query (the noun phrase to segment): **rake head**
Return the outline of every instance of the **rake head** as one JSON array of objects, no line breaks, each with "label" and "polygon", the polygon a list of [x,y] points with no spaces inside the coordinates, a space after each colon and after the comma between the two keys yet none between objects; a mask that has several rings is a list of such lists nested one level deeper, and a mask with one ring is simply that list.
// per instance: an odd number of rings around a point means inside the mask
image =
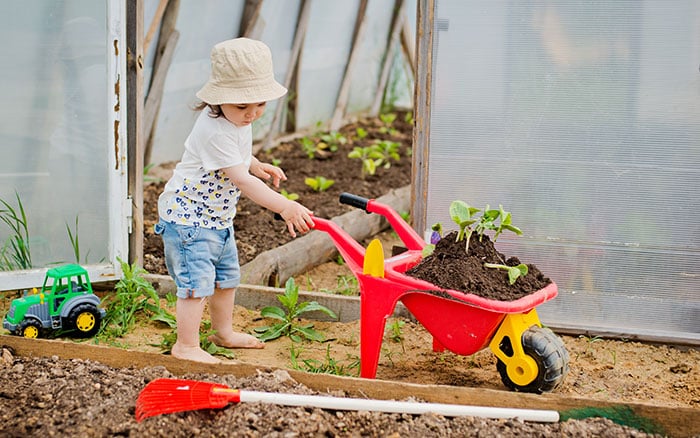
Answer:
[{"label": "rake head", "polygon": [[163,414],[170,413],[204,409],[215,409],[225,407],[228,403],[240,401],[240,391],[230,388],[225,385],[216,383],[179,379],[163,379],[154,380],[147,384],[137,398],[135,414],[138,423],[146,418]]}]

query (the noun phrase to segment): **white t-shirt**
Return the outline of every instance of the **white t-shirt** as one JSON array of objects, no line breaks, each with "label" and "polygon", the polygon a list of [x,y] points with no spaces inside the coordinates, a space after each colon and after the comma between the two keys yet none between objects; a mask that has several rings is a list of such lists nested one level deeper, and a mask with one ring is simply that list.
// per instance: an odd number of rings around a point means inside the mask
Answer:
[{"label": "white t-shirt", "polygon": [[162,219],[171,223],[215,229],[224,229],[232,226],[241,191],[219,170],[244,163],[248,168],[251,164],[252,152],[252,129],[250,125],[238,127],[222,116],[215,118],[209,116],[209,111],[206,107],[198,117],[191,132],[185,142],[185,149],[182,159],[175,168],[173,175],[166,185],[158,203],[159,214]]}]

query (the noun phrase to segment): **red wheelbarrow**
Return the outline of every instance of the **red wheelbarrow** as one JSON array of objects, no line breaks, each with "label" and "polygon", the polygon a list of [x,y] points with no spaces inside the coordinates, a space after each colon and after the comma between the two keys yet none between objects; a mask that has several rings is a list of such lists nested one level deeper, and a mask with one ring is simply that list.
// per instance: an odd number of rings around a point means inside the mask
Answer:
[{"label": "red wheelbarrow", "polygon": [[489,346],[497,358],[497,369],[504,384],[512,390],[534,393],[550,392],[560,385],[568,371],[569,355],[561,339],[548,328],[543,328],[536,313],[535,307],[557,296],[557,285],[552,282],[547,287],[519,299],[507,302],[488,299],[459,291],[442,289],[431,283],[408,276],[405,272],[420,262],[425,242],[392,208],[379,202],[343,192],[340,196],[341,203],[384,216],[408,250],[385,260],[381,242],[375,238],[365,249],[337,224],[327,219],[314,218],[314,228],[328,233],[358,281],[360,288],[360,377],[375,378],[386,321],[393,314],[396,303],[400,300],[433,337],[433,351],[448,350],[459,355],[471,355]]}]

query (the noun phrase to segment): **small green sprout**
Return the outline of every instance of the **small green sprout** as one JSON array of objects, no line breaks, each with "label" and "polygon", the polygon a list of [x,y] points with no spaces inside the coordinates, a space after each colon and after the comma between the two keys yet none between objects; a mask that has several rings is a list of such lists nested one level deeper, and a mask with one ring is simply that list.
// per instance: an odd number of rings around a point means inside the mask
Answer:
[{"label": "small green sprout", "polygon": [[522,263],[516,266],[510,266],[499,264],[484,263],[484,267],[506,270],[508,272],[509,284],[512,285],[516,282],[516,280],[522,276],[524,277],[528,272],[528,266]]},{"label": "small green sprout", "polygon": [[314,178],[309,178],[311,177],[305,179],[305,184],[317,192],[323,192],[330,188],[335,182],[333,179],[328,179],[322,176],[317,176]]},{"label": "small green sprout", "polygon": [[285,190],[286,189],[281,189],[280,194],[286,198],[292,201],[295,201],[299,199],[299,195],[295,193],[290,193]]}]

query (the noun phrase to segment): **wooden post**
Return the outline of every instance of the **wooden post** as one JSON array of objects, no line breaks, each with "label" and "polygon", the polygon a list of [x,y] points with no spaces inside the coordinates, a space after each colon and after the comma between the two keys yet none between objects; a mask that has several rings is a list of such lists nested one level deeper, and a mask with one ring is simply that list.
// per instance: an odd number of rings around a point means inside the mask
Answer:
[{"label": "wooden post", "polygon": [[129,263],[143,264],[143,184],[144,154],[142,117],[143,107],[143,66],[144,62],[143,49],[143,0],[127,1],[127,29],[126,33],[127,57],[127,123],[128,193],[131,198],[133,211],[132,220],[132,228],[129,240]]},{"label": "wooden post", "polygon": [[263,142],[262,149],[268,149],[272,143],[274,136],[279,133],[276,128],[279,122],[285,103],[289,97],[297,87],[292,86],[292,81],[296,76],[296,72],[299,66],[300,56],[308,25],[311,6],[311,0],[302,0],[292,47],[291,54],[283,85],[289,89],[289,93],[277,104],[270,129]]},{"label": "wooden post", "polygon": [[[159,112],[162,100],[163,88],[179,36],[179,33],[175,30],[179,9],[180,0],[170,0],[167,4],[163,13],[154,61],[154,66],[148,95],[144,106],[145,110],[143,123],[145,127],[144,138],[147,139],[144,151],[144,166],[150,163]],[[156,23],[151,23],[151,30],[157,27]]]},{"label": "wooden post", "polygon": [[262,32],[262,28],[259,21],[260,12],[262,5],[262,0],[246,0],[239,28],[239,36],[255,39],[259,39]]},{"label": "wooden post", "polygon": [[402,26],[402,21],[404,18],[404,12],[405,4],[403,0],[396,0],[395,7],[395,12],[391,30],[387,43],[385,55],[379,82],[377,87],[373,104],[370,110],[370,115],[377,116],[380,111],[391,70],[392,62],[392,54],[398,43],[398,36]]},{"label": "wooden post", "polygon": [[352,73],[357,56],[358,50],[358,41],[360,41],[364,33],[366,18],[367,0],[362,0],[359,6],[355,26],[351,49],[345,69],[338,96],[336,102],[336,106],[330,124],[330,129],[335,130],[339,129],[343,121],[349,97],[349,92],[352,79]]},{"label": "wooden post", "polygon": [[434,29],[433,24],[435,5],[435,0],[418,0],[417,26],[419,38],[417,40],[417,65],[415,87],[414,91],[415,123],[413,138],[412,175],[411,213],[414,227],[419,233],[423,233],[426,229],[427,216],[426,211],[429,169],[430,129],[430,118],[432,74],[432,67],[433,63],[432,54]]}]

